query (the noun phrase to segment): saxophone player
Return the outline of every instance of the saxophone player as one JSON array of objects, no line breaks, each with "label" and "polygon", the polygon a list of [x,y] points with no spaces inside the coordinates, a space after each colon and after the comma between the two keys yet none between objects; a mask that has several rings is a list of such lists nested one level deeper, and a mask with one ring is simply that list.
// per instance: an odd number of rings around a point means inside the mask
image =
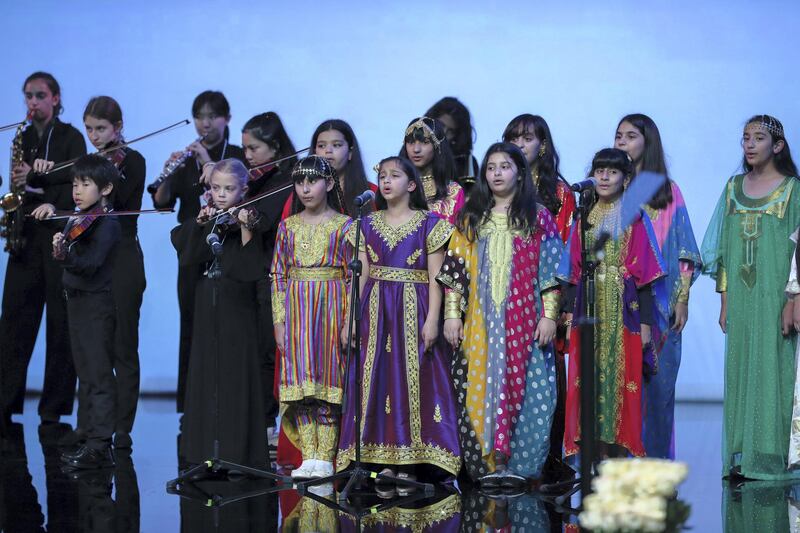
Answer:
[{"label": "saxophone player", "polygon": [[[76,379],[71,353],[60,268],[51,256],[52,236],[62,229],[57,221],[37,222],[30,218],[17,217],[23,226],[5,229],[20,232],[22,245],[10,250],[4,284],[0,322],[0,362],[2,379],[0,401],[3,419],[8,422],[12,414],[22,412],[28,369],[44,310],[46,306],[46,355],[41,397],[38,406],[38,412],[43,423],[57,422],[60,416],[72,413]],[[55,78],[47,72],[34,72],[24,81],[23,91],[31,125],[22,133],[21,160],[11,171],[12,186],[23,199],[19,209],[35,218],[46,218],[46,203],[67,211],[73,208],[70,183],[64,184],[58,173],[36,174],[35,168],[43,169],[87,153],[84,138],[77,129],[59,120],[62,109],[60,87]]]}]

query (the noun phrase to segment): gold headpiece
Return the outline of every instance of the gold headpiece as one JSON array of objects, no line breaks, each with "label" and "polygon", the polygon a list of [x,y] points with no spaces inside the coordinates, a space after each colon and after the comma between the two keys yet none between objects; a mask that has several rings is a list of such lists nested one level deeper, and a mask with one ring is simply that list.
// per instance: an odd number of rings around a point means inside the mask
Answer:
[{"label": "gold headpiece", "polygon": [[784,138],[784,130],[782,124],[774,117],[764,114],[766,115],[759,115],[757,120],[752,121],[747,125],[754,124],[770,133],[774,138],[783,139]]},{"label": "gold headpiece", "polygon": [[[293,169],[291,175],[293,180],[298,177],[305,176],[319,176],[327,180],[335,178],[335,172],[332,166],[328,160],[320,156],[312,155],[298,161],[298,162]],[[309,160],[313,160],[321,162],[322,170],[318,170],[316,166],[308,167],[303,166],[303,162]]]},{"label": "gold headpiece", "polygon": [[405,136],[408,137],[412,135],[414,131],[418,129],[422,130],[424,138],[431,140],[434,144],[436,149],[438,150],[443,139],[438,139],[432,127],[425,121],[427,120],[433,122],[433,119],[426,117],[421,117],[408,126],[405,132]]}]

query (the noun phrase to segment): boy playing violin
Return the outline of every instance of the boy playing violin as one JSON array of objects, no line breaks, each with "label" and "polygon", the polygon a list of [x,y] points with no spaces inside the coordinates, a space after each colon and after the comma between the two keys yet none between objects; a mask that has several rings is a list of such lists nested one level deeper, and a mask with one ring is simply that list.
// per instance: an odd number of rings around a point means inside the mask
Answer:
[{"label": "boy playing violin", "polygon": [[72,196],[78,210],[76,216],[70,218],[63,232],[53,236],[53,257],[63,265],[62,280],[67,301],[68,324],[74,363],[83,394],[79,395],[79,411],[86,411],[86,443],[75,452],[62,454],[62,459],[69,468],[86,469],[112,467],[114,463],[111,447],[116,417],[116,384],[113,367],[113,350],[115,309],[111,289],[115,251],[120,238],[120,226],[116,216],[97,216],[105,214],[120,177],[114,164],[102,156],[87,155],[80,158],[73,167]]}]

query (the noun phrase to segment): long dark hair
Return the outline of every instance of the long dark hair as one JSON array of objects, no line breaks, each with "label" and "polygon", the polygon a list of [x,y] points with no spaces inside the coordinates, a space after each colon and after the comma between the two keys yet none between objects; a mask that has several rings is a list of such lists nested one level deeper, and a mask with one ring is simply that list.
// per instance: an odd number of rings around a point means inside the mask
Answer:
[{"label": "long dark hair", "polygon": [[[623,122],[627,122],[637,129],[644,138],[644,150],[640,159],[641,171],[648,171],[663,175],[667,178],[663,185],[653,197],[648,204],[652,209],[662,209],[669,205],[673,200],[671,180],[669,178],[662,141],[656,124],[649,116],[639,113],[625,115],[618,123],[617,131]],[[634,174],[630,179],[634,179],[638,172],[637,167],[639,162],[635,162],[634,169]]]},{"label": "long dark hair", "polygon": [[[448,184],[455,179],[455,167],[452,152],[449,144],[446,139],[444,126],[439,120],[428,117],[419,117],[409,122],[404,140],[399,156],[410,161],[405,144],[417,141],[430,141],[434,146],[434,156],[431,164],[431,168],[436,189],[436,195],[429,201],[434,202],[447,196]],[[412,128],[415,123],[419,125]]]},{"label": "long dark hair", "polygon": [[488,221],[495,203],[494,197],[489,187],[486,175],[490,156],[496,153],[506,153],[514,161],[518,171],[517,187],[508,209],[509,227],[518,230],[529,236],[535,229],[537,222],[537,197],[536,188],[529,176],[529,167],[525,156],[519,147],[511,143],[501,142],[491,145],[483,159],[479,176],[463,208],[460,212],[457,221],[458,229],[472,242],[478,235],[479,228]]},{"label": "long dark hair", "polygon": [[[416,189],[410,193],[409,202],[409,207],[414,210],[427,210],[428,206],[423,189],[422,181],[416,168],[410,160],[399,156],[391,156],[381,160],[376,167],[379,175],[381,169],[386,163],[393,162],[397,163],[410,180],[416,182]],[[375,202],[378,210],[385,210],[388,206],[386,199],[383,197],[379,187]]]},{"label": "long dark hair", "polygon": [[[765,130],[769,133],[774,144],[781,140],[785,143],[782,150],[773,156],[773,160],[776,170],[782,175],[787,176],[798,177],[798,173],[797,168],[793,160],[788,143],[786,139],[782,123],[775,117],[768,115],[755,115],[746,122],[745,127],[752,123],[759,123],[765,125]],[[752,166],[747,163],[746,158],[743,157],[742,167],[746,173],[752,171]]]},{"label": "long dark hair", "polygon": [[[287,134],[280,118],[276,113],[270,111],[255,116],[249,119],[242,128],[242,133],[246,132],[262,142],[270,146],[276,153],[276,159],[280,159],[295,153],[295,148]],[[282,171],[286,171],[294,166],[297,158],[291,158],[277,165]]]},{"label": "long dark hair", "polygon": [[[344,137],[349,149],[350,158],[345,167],[346,172],[343,182],[343,191],[345,208],[348,215],[355,216],[357,209],[353,201],[357,196],[369,189],[369,183],[365,171],[361,153],[357,139],[350,125],[342,119],[328,119],[320,124],[313,133],[310,145],[312,152],[315,150],[319,135],[326,131],[334,130],[340,132]],[[368,203],[362,207],[362,214],[367,214],[373,207]]]},{"label": "long dark hair", "polygon": [[53,116],[56,117],[60,115],[63,111],[63,107],[61,101],[61,92],[59,84],[52,74],[42,71],[37,71],[27,77],[24,82],[22,87],[23,93],[25,90],[25,86],[31,81],[39,79],[43,80],[48,87],[53,96],[59,96],[59,103],[54,108]]},{"label": "long dark hair", "polygon": [[540,141],[543,148],[543,153],[538,154],[531,168],[531,173],[538,173],[539,179],[537,193],[541,202],[553,215],[557,215],[562,206],[562,202],[558,199],[557,184],[559,180],[567,184],[559,169],[560,159],[557,151],[548,125],[543,117],[526,113],[518,116],[511,120],[504,130],[502,138],[504,142],[510,143],[515,137],[529,133],[533,133]]},{"label": "long dark hair", "polygon": [[[299,183],[308,178],[318,179],[333,182],[333,189],[327,192],[327,203],[331,208],[340,213],[344,213],[343,209],[342,192],[338,182],[338,178],[335,170],[331,164],[324,158],[316,155],[311,155],[297,161],[292,170],[291,175],[293,183]],[[292,214],[296,214],[305,209],[305,207],[297,194],[293,194],[292,207]]]},{"label": "long dark hair", "polygon": [[[191,110],[193,117],[197,117],[202,107],[207,104],[216,115],[223,116],[230,120],[230,106],[228,101],[221,91],[206,90],[197,95],[193,102]],[[228,141],[229,135],[229,127],[226,125],[224,132],[224,139]]]},{"label": "long dark hair", "polygon": [[[454,159],[460,162],[469,158],[473,150],[474,134],[474,129],[471,122],[471,116],[467,107],[455,97],[447,96],[436,102],[424,115],[440,120],[443,115],[449,115],[454,121],[456,126],[454,138],[449,142],[452,150]],[[464,163],[464,167],[468,169],[469,167],[468,163]]]}]

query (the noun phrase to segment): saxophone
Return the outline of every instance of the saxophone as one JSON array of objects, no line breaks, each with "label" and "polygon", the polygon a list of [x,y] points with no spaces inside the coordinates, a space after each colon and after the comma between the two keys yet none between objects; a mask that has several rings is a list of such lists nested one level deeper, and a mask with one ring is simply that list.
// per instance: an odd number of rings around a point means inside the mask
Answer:
[{"label": "saxophone", "polygon": [[[7,239],[4,250],[13,255],[19,254],[24,246],[25,240],[23,235],[24,213],[22,207],[25,196],[25,185],[16,185],[10,180],[10,191],[0,198],[0,207],[4,212],[0,221],[0,237]],[[29,123],[27,118],[17,127],[11,149],[11,155],[10,172],[24,161],[23,141],[22,136]]]}]

